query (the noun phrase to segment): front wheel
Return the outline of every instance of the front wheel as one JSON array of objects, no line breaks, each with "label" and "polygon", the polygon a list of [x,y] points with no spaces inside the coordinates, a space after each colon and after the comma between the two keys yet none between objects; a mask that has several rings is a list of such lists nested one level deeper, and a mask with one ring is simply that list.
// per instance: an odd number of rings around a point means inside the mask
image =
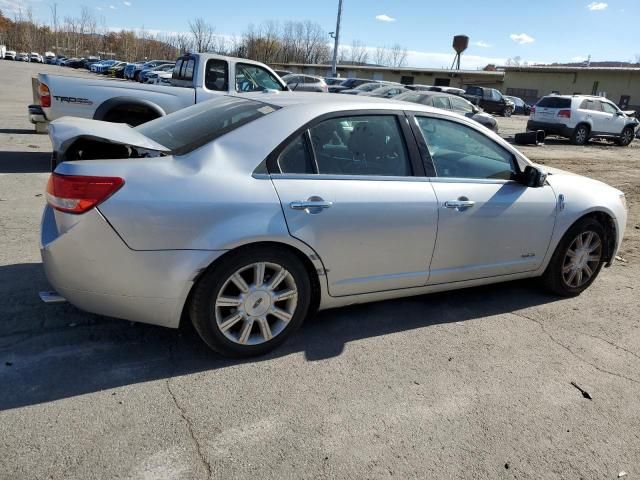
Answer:
[{"label": "front wheel", "polygon": [[259,247],[231,254],[209,270],[197,285],[190,306],[191,319],[196,330],[208,346],[224,356],[237,357],[247,357],[265,354],[282,343],[303,323],[309,308],[311,298],[311,284],[306,269],[296,257],[288,252],[277,248]]},{"label": "front wheel", "polygon": [[626,127],[622,132],[618,140],[618,145],[623,146],[627,146],[633,141],[634,135],[634,129],[631,127]]},{"label": "front wheel", "polygon": [[513,109],[510,107],[505,107],[503,111],[503,116],[506,117],[511,117],[511,116],[513,113]]},{"label": "front wheel", "polygon": [[573,144],[578,145],[585,145],[589,138],[589,128],[585,125],[578,125],[575,129],[570,139]]},{"label": "front wheel", "polygon": [[567,232],[558,245],[542,278],[543,285],[556,294],[569,297],[578,295],[592,284],[599,273],[604,263],[605,231],[599,222],[590,218],[586,218],[573,225]]}]

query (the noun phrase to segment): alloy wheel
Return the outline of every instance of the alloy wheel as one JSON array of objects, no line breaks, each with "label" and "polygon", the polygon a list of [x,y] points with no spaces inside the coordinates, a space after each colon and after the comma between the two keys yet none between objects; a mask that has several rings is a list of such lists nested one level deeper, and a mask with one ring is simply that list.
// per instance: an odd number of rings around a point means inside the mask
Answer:
[{"label": "alloy wheel", "polygon": [[597,269],[602,257],[602,241],[599,235],[593,231],[586,231],[577,235],[571,243],[565,255],[562,270],[562,277],[567,286],[574,288],[579,288],[590,280],[593,276]]},{"label": "alloy wheel", "polygon": [[215,303],[215,317],[218,329],[231,341],[243,345],[258,345],[273,339],[285,329],[295,313],[298,302],[298,290],[292,274],[280,265],[267,262],[257,262],[240,268],[227,279],[218,293]]},{"label": "alloy wheel", "polygon": [[625,129],[622,133],[621,137],[621,141],[622,145],[626,145],[630,144],[633,138],[633,130],[629,129]]},{"label": "alloy wheel", "polygon": [[582,127],[581,127],[577,130],[576,134],[575,139],[576,137],[576,143],[581,144],[585,143],[586,141],[587,136],[587,132],[586,128]]}]

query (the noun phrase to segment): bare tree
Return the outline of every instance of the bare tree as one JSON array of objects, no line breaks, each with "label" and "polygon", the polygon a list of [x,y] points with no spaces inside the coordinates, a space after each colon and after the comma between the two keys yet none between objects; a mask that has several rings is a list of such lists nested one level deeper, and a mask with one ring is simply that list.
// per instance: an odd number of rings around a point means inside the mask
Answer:
[{"label": "bare tree", "polygon": [[353,64],[362,64],[367,63],[369,55],[368,50],[364,43],[358,40],[354,40],[351,45],[349,52],[349,56],[348,60]]},{"label": "bare tree", "polygon": [[54,46],[56,54],[58,53],[58,36],[59,20],[57,8],[57,3],[52,3],[54,4],[49,5],[51,11],[52,19],[52,27],[54,39]]},{"label": "bare tree", "polygon": [[400,45],[401,44],[396,43],[388,50],[389,66],[398,68],[406,65],[407,57],[408,55],[407,48]]},{"label": "bare tree", "polygon": [[198,17],[193,22],[189,21],[189,25],[193,38],[193,45],[197,52],[207,52],[211,50],[214,40],[214,27],[203,19],[202,17]]}]

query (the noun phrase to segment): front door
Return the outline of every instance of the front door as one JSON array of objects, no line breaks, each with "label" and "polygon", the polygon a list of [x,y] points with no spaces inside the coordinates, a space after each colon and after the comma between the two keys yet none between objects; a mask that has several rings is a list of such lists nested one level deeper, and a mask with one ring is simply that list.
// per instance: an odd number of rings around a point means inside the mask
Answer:
[{"label": "front door", "polygon": [[436,172],[432,182],[438,200],[439,214],[437,241],[430,269],[429,284],[446,283],[532,271],[540,267],[547,251],[554,227],[556,212],[556,197],[550,186],[530,188],[511,180],[519,170],[514,155],[505,148],[470,126],[441,118],[417,116],[416,123],[427,144],[427,149]]},{"label": "front door", "polygon": [[418,158],[411,158],[405,138],[405,117],[392,114],[339,116],[324,120],[297,136],[278,154],[276,169],[270,167],[273,182],[280,198],[290,234],[311,246],[324,263],[330,296],[340,296],[421,286],[427,282],[429,265],[436,239],[437,203],[431,184],[425,176],[416,176]]},{"label": "front door", "polygon": [[604,117],[603,128],[602,132],[608,134],[617,135],[621,133],[625,126],[626,122],[626,118],[618,108],[609,102],[600,101]]}]

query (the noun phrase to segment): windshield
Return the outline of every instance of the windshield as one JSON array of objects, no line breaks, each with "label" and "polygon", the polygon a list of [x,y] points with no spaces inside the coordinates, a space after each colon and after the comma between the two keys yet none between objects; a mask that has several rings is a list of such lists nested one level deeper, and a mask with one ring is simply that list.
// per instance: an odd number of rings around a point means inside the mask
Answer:
[{"label": "windshield", "polygon": [[226,96],[220,98],[200,103],[146,123],[135,128],[140,133],[169,149],[173,155],[181,155],[189,152],[225,134],[281,108],[257,101],[241,98]]}]

